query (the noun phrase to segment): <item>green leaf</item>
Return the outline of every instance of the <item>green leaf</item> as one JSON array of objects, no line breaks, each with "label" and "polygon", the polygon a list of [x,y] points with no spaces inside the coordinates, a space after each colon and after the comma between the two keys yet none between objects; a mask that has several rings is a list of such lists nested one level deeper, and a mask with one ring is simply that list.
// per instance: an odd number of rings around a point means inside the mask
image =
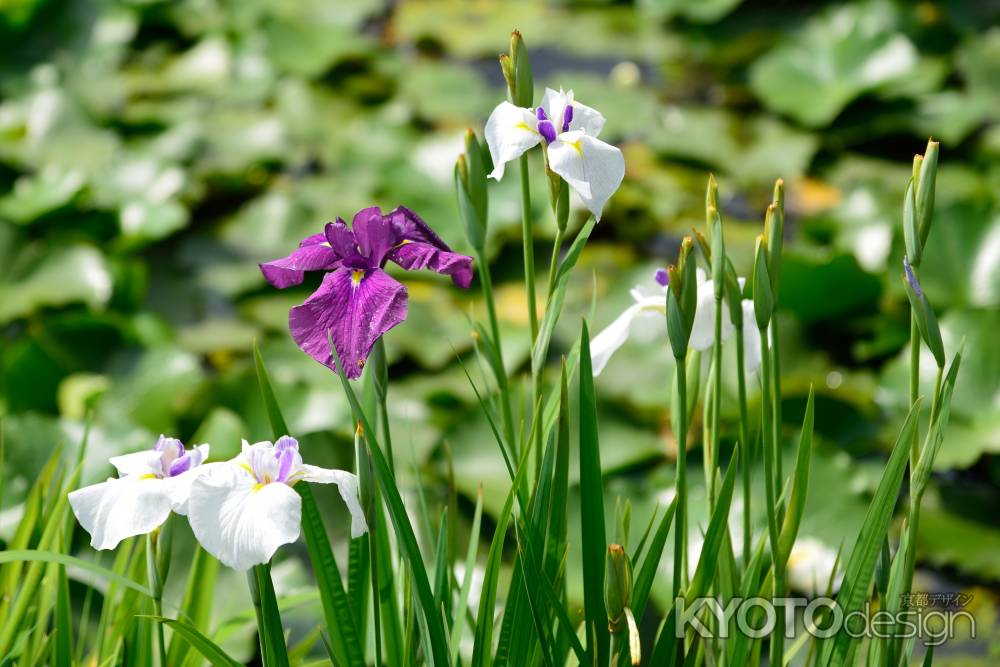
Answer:
[{"label": "green leaf", "polygon": [[804,512],[809,483],[809,471],[811,458],[814,416],[814,392],[810,386],[800,437],[793,478],[791,495],[779,537],[779,552],[778,557],[782,563],[787,562],[796,538]]},{"label": "green leaf", "polygon": [[697,567],[686,593],[687,605],[692,604],[695,598],[706,595],[712,586],[720,558],[720,552],[728,532],[729,511],[737,474],[740,450],[737,446],[732,456],[707,529]]},{"label": "green leaf", "polygon": [[142,616],[163,624],[170,628],[176,633],[184,637],[203,657],[211,662],[214,667],[241,667],[241,663],[235,660],[193,626],[184,621],[156,616]]},{"label": "green leaf", "polygon": [[450,660],[452,665],[458,664],[458,654],[466,622],[466,617],[479,544],[480,536],[482,512],[482,491],[480,490],[477,501],[469,536],[469,541],[464,562],[464,574],[459,593],[458,602],[454,616],[450,640],[451,641]]},{"label": "green leaf", "polygon": [[84,245],[55,245],[31,271],[12,282],[0,282],[0,324],[28,315],[41,307],[61,306],[82,301],[97,309],[106,304],[112,294],[112,277],[104,256],[95,248]]},{"label": "green leaf", "polygon": [[[196,545],[183,596],[179,607],[193,628],[207,630],[211,617],[212,606],[220,565],[219,561],[207,553],[200,545]],[[188,657],[191,645],[179,632],[172,636],[168,652],[167,661],[169,665],[183,665]]]},{"label": "green leaf", "polygon": [[634,582],[632,598],[632,610],[638,622],[642,620],[648,598],[658,569],[662,554],[676,510],[677,500],[675,496],[662,517],[648,549],[645,553]]},{"label": "green leaf", "polygon": [[[920,403],[918,399],[911,409],[897,439],[865,518],[856,543],[847,562],[841,587],[836,600],[845,616],[860,609],[874,578],[876,565],[882,544],[885,539],[907,463],[909,450],[918,421]],[[823,644],[821,664],[833,667],[839,667],[846,663],[853,640],[846,632],[841,632]]]},{"label": "green leaf", "polygon": [[580,342],[580,401],[579,449],[581,524],[581,542],[584,576],[584,614],[588,638],[588,654],[599,664],[605,664],[608,658],[610,640],[604,598],[604,559],[607,546],[605,527],[603,488],[598,430],[596,395],[594,387],[589,331],[584,320]]},{"label": "green leaf", "polygon": [[897,10],[893,4],[879,0],[854,4],[833,6],[811,19],[793,36],[756,61],[750,71],[751,88],[767,107],[790,116],[807,126],[820,127],[830,123],[851,100],[863,93],[906,78],[913,73],[919,62],[917,50],[909,39],[897,29]]},{"label": "green leaf", "polygon": [[[430,643],[429,658],[435,665],[446,665],[448,657],[448,643],[441,618],[435,604],[426,569],[404,504],[396,486],[394,474],[390,469],[375,435],[376,431],[362,408],[352,387],[343,373],[338,373],[342,386],[354,413],[362,423],[371,454],[375,475],[384,498],[399,543],[399,547],[408,565]],[[331,344],[338,368],[342,367],[342,363],[335,349]]]},{"label": "green leaf", "polygon": [[72,609],[70,598],[68,581],[65,570],[65,566],[59,564],[56,569],[57,575],[56,583],[57,591],[55,613],[53,621],[55,635],[53,642],[52,659],[54,667],[73,667],[73,646]]},{"label": "green leaf", "polygon": [[[302,525],[322,604],[327,627],[334,654],[340,664],[364,667],[364,655],[350,602],[318,507],[311,490],[307,484],[299,484],[296,489],[302,500]],[[275,395],[261,354],[255,342],[254,347],[254,360],[260,389],[275,440],[289,433]]]}]

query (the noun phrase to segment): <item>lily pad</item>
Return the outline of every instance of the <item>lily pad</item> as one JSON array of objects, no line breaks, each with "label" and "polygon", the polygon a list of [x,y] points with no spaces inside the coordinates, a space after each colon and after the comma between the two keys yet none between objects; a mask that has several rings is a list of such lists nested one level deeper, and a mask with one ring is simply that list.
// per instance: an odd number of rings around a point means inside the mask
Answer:
[{"label": "lily pad", "polygon": [[98,308],[106,304],[112,294],[112,278],[106,261],[99,251],[92,247],[84,245],[56,246],[22,277],[11,282],[12,278],[0,283],[0,324],[21,317],[43,307],[60,306],[76,302],[84,302],[94,308]]},{"label": "lily pad", "polygon": [[919,55],[915,46],[897,27],[898,19],[896,6],[883,0],[873,0],[866,2],[833,6],[811,19],[801,30],[754,63],[750,71],[753,91],[768,108],[788,115],[808,126],[821,127],[833,120],[848,103],[861,94],[909,76],[918,65]]}]

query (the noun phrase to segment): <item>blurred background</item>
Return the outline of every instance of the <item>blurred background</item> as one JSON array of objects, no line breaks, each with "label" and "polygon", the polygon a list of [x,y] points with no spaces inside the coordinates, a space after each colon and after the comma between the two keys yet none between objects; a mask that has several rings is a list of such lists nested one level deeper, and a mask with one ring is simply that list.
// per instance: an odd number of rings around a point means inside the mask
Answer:
[{"label": "blurred background", "polygon": [[[787,183],[787,236],[780,295],[786,436],[793,439],[810,383],[818,391],[811,497],[801,532],[831,550],[850,549],[907,403],[909,310],[901,285],[901,204],[912,161],[931,135],[941,142],[936,214],[920,277],[940,319],[949,356],[964,339],[965,353],[948,435],[920,521],[918,590],[968,592],[979,624],[978,642],[949,644],[935,657],[967,664],[996,664],[1000,562],[1000,112],[1000,4],[993,2],[654,0],[585,3],[345,0],[0,0],[0,368],[0,404],[5,452],[0,541],[10,536],[26,486],[57,445],[76,446],[88,408],[95,415],[85,481],[107,476],[106,456],[151,446],[159,432],[212,445],[213,458],[237,453],[240,440],[269,436],[249,353],[258,340],[291,426],[314,462],[348,468],[353,457],[350,413],[334,375],[298,350],[287,334],[287,311],[315,289],[320,276],[284,293],[267,287],[255,263],[283,255],[327,221],[369,205],[413,207],[456,249],[468,251],[452,188],[452,170],[467,126],[480,133],[490,110],[507,95],[496,59],[518,27],[530,50],[539,100],[544,86],[569,88],[608,118],[602,138],[623,147],[628,173],[582,256],[553,347],[553,361],[577,339],[581,315],[598,331],[631,302],[628,290],[675,257],[680,236],[703,224],[704,188],[710,171],[719,179],[728,250],[745,275],[775,177]],[[430,274],[409,274],[410,318],[387,336],[396,459],[404,479],[422,479],[432,504],[448,498],[448,456],[452,457],[459,504],[470,514],[481,481],[487,513],[496,512],[508,485],[498,452],[456,355],[466,357],[480,382],[469,317],[483,317],[477,288],[464,292]],[[609,501],[630,499],[639,532],[672,484],[674,450],[667,413],[672,362],[664,339],[631,340],[599,377],[602,451]],[[516,178],[491,187],[490,251],[510,369],[526,367],[528,346]],[[538,153],[533,158],[538,262],[548,258],[554,230]],[[280,563],[284,591],[309,583],[298,558]],[[346,514],[333,494],[326,504],[334,533],[346,535]],[[234,655],[251,651],[250,629],[229,638]],[[248,601],[222,586],[218,604]],[[929,356],[920,367],[929,393],[934,368]]]}]

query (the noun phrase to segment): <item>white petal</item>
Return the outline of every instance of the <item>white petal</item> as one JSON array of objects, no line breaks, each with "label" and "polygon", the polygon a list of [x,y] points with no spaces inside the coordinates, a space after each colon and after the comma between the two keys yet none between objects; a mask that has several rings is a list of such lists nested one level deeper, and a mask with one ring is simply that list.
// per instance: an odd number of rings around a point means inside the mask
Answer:
[{"label": "white petal", "polygon": [[159,462],[161,453],[150,449],[146,449],[138,452],[109,458],[109,462],[118,470],[119,477],[123,477],[127,475],[139,475],[155,473],[159,473],[161,468]]},{"label": "white petal", "polygon": [[745,373],[751,374],[759,368],[761,361],[760,338],[760,332],[756,325],[753,301],[749,299],[744,299],[741,303],[743,314],[744,362]]},{"label": "white petal", "polygon": [[[699,283],[697,290],[697,306],[690,339],[690,346],[696,350],[703,351],[711,348],[714,343],[715,312],[714,281],[710,279]],[[732,334],[734,329],[727,306],[723,303],[722,312],[722,341],[727,340]]]},{"label": "white petal", "polygon": [[559,175],[578,193],[587,209],[599,220],[605,204],[618,188],[624,176],[625,170],[624,159],[620,150],[580,131],[573,131],[560,134],[555,142],[548,146],[548,156],[550,168]]},{"label": "white petal", "polygon": [[605,118],[601,113],[592,108],[582,104],[574,99],[573,91],[564,92],[546,88],[541,104],[558,130],[562,129],[563,116],[566,105],[571,104],[573,108],[573,116],[568,131],[582,130],[592,137],[597,137],[605,125]]},{"label": "white petal", "polygon": [[189,519],[193,532],[203,548],[226,565],[234,569],[244,571],[255,565],[268,562],[279,547],[295,541],[299,537],[301,517],[301,499],[291,487],[279,482],[258,486],[252,476],[236,465],[225,464],[194,480],[189,503]]},{"label": "white petal", "polygon": [[631,325],[639,310],[638,304],[633,304],[620,314],[613,322],[594,337],[590,343],[590,349],[592,360],[593,375],[598,376],[603,370],[612,355],[627,340]]},{"label": "white petal", "polygon": [[214,469],[227,464],[221,463],[210,463],[197,466],[177,476],[164,479],[171,504],[172,510],[181,515],[188,515],[189,501],[193,484],[197,478],[203,475],[211,474]]},{"label": "white petal", "polygon": [[351,516],[351,532],[352,538],[356,538],[367,532],[368,528],[362,507],[359,500],[358,485],[358,478],[355,474],[345,471],[333,469],[328,469],[306,464],[301,466],[300,471],[304,473],[304,481],[327,484],[331,483],[336,484],[342,498],[346,504]]},{"label": "white petal", "polygon": [[485,135],[494,166],[490,177],[499,180],[503,177],[506,162],[515,159],[543,140],[537,129],[537,119],[531,111],[514,105],[508,102],[502,102],[491,114],[485,126]]},{"label": "white petal", "polygon": [[82,488],[70,493],[68,498],[73,511],[81,525],[91,536],[91,545],[96,549],[114,549],[122,539],[148,533],[162,524],[170,514],[172,508],[164,480],[131,475]]}]

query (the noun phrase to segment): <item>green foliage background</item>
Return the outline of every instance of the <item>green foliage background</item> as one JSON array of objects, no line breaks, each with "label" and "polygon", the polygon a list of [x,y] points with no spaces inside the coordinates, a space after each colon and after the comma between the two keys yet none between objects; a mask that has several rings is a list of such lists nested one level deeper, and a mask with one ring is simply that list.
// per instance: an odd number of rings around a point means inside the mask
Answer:
[{"label": "green foliage background", "polygon": [[[856,532],[907,404],[908,307],[898,277],[902,255],[901,202],[912,159],[931,134],[942,142],[934,228],[920,276],[940,319],[949,356],[965,338],[965,358],[955,395],[950,429],[923,512],[918,550],[922,587],[974,590],[977,615],[993,626],[1000,569],[1000,457],[1000,11],[989,3],[864,1],[823,3],[655,0],[580,3],[344,0],[19,1],[0,2],[0,357],[0,404],[5,446],[0,541],[9,536],[25,491],[57,443],[77,443],[88,408],[95,423],[84,481],[107,475],[106,456],[147,447],[160,432],[212,445],[214,459],[238,452],[239,440],[270,436],[253,373],[251,341],[259,340],[290,427],[316,463],[350,465],[351,414],[335,377],[297,350],[287,334],[286,315],[319,281],[281,293],[266,286],[255,263],[282,255],[326,221],[372,204],[415,208],[454,247],[467,251],[452,189],[452,168],[466,127],[480,128],[505,92],[495,58],[517,26],[530,47],[537,85],[570,88],[609,119],[603,136],[625,151],[628,172],[581,260],[553,348],[565,349],[576,339],[581,315],[598,331],[629,303],[628,289],[674,258],[679,237],[701,221],[707,171],[719,177],[729,253],[745,275],[775,177],[786,179],[788,231],[781,301],[786,430],[794,433],[811,383],[817,392],[813,485],[802,531],[836,548]],[[421,477],[434,501],[446,498],[447,448],[468,516],[482,480],[486,514],[496,516],[507,488],[504,470],[456,354],[475,364],[468,315],[481,309],[476,290],[462,292],[434,275],[409,275],[410,319],[388,335],[394,438],[406,481]],[[598,380],[607,500],[630,498],[637,517],[646,517],[673,479],[667,391],[672,362],[664,340],[631,340]],[[492,187],[490,240],[507,361],[519,367],[528,364],[527,313],[520,280],[519,194],[511,178]],[[553,233],[543,178],[533,184],[541,258]],[[278,566],[288,591],[309,580],[294,556]],[[220,585],[219,610],[241,596]],[[321,503],[334,517],[347,518],[337,502]],[[246,632],[229,640],[249,651]]]}]

